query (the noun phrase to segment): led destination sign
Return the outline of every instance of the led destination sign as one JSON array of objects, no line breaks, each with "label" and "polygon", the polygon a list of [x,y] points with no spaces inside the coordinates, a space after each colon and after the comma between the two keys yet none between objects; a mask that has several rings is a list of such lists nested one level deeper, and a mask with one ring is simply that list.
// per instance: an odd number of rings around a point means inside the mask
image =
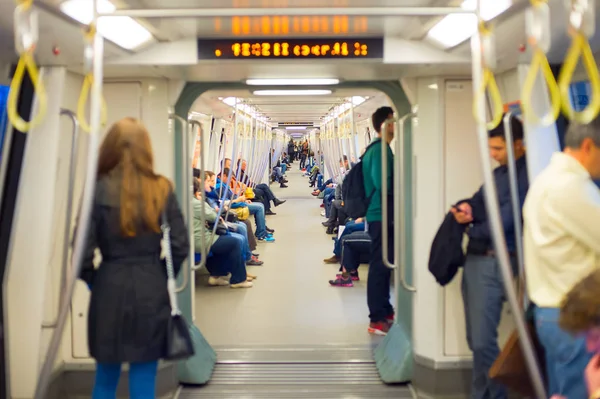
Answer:
[{"label": "led destination sign", "polygon": [[278,40],[253,39],[233,40],[220,39],[212,40],[198,40],[198,60],[267,59],[315,59],[322,58],[329,59],[333,58],[344,59],[378,59],[383,58],[383,38],[349,38],[345,39],[335,38],[309,39],[297,39],[289,38]]}]

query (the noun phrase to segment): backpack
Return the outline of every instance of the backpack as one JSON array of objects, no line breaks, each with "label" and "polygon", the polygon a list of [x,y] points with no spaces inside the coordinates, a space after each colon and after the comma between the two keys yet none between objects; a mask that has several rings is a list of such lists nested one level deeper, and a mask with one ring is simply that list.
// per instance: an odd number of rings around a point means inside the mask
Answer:
[{"label": "backpack", "polygon": [[350,170],[344,179],[342,187],[342,198],[344,203],[343,207],[344,211],[350,218],[355,219],[365,216],[375,189],[367,196],[364,185],[363,166],[362,159],[372,145],[371,143],[365,151],[359,162],[353,167]]}]

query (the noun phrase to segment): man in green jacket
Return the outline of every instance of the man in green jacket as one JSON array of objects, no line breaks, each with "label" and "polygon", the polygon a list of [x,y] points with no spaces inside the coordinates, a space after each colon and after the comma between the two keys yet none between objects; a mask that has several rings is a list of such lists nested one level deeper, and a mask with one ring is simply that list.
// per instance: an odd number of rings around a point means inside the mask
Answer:
[{"label": "man in green jacket", "polygon": [[[389,217],[387,221],[382,221],[382,201],[387,200],[389,210],[393,205],[393,154],[389,146],[394,136],[394,123],[389,123],[383,133],[382,126],[387,119],[393,118],[394,110],[390,107],[380,107],[372,116],[372,123],[377,135],[372,144],[362,157],[365,193],[372,193],[366,216],[369,234],[371,238],[371,255],[367,286],[367,299],[370,315],[370,323],[368,331],[372,334],[381,335],[386,335],[394,318],[394,310],[390,302],[390,286],[391,270],[384,265],[382,254],[382,222],[387,223],[389,227],[388,232],[389,239],[388,244],[389,259],[393,261],[393,228],[392,224],[393,218]],[[388,192],[382,194],[382,139],[387,147],[387,172]]]}]

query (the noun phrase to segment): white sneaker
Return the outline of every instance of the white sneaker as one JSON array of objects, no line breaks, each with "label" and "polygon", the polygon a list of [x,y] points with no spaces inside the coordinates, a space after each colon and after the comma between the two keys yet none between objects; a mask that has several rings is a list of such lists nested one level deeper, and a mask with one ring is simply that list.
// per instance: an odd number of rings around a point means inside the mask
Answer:
[{"label": "white sneaker", "polygon": [[253,283],[248,281],[244,281],[236,284],[231,284],[230,287],[233,288],[249,288],[253,287]]},{"label": "white sneaker", "polygon": [[321,216],[325,217],[326,216],[326,212],[324,211],[325,210],[321,211]]},{"label": "white sneaker", "polygon": [[226,277],[216,277],[210,276],[208,280],[208,284],[211,286],[225,286],[229,285],[229,283],[227,279],[226,281]]}]

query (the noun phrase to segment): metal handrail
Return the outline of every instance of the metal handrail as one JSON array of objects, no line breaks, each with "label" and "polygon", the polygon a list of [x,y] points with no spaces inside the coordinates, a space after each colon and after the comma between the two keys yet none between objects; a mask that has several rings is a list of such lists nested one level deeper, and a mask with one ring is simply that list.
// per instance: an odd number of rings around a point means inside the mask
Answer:
[{"label": "metal handrail", "polygon": [[[221,181],[221,185],[225,184],[226,188],[230,188],[230,184],[232,176],[233,164],[233,158],[236,153],[237,135],[237,117],[238,111],[236,98],[236,110],[234,120],[234,138],[232,152],[232,164],[230,168],[228,177],[226,182]],[[217,213],[216,218],[211,233],[211,238],[209,242],[212,242],[216,234],[217,226],[222,214],[225,198],[227,194],[227,190],[220,189],[219,197],[222,202]],[[208,248],[206,248],[205,252],[201,252],[202,257],[201,262],[197,265],[192,266],[192,270],[195,271],[199,270],[206,265],[208,253]],[[201,144],[201,153],[200,157],[202,183],[204,183],[204,174],[203,170],[204,166],[203,162],[204,156],[204,146]],[[226,156],[226,136],[223,143],[223,156],[221,162],[223,169]],[[201,222],[203,226],[205,226],[206,220],[203,206],[201,214]],[[199,122],[190,118],[189,123],[198,125],[201,132],[202,128]],[[200,193],[204,206],[205,196],[204,189],[201,187]],[[226,221],[231,208],[231,203],[226,212],[224,218]],[[201,251],[205,248],[205,242],[201,247]],[[234,199],[231,197],[230,201]]]},{"label": "metal handrail", "polygon": [[[388,216],[388,202],[387,198],[388,194],[387,163],[388,154],[387,153],[388,146],[386,139],[387,129],[390,124],[394,124],[397,120],[397,118],[388,118],[381,126],[380,134],[381,138],[381,198],[380,198],[382,206],[382,256],[384,265],[389,268],[393,269],[397,268],[396,262],[392,263],[389,259],[389,254],[388,247],[389,243]],[[394,257],[398,257],[396,253]],[[394,208],[394,215],[396,213]]]},{"label": "metal handrail", "polygon": [[[398,267],[395,271],[395,283],[401,283],[396,286],[399,294],[400,286],[409,292],[416,292],[416,288],[408,284],[406,280],[406,240],[407,236],[406,225],[406,219],[407,215],[406,208],[406,200],[404,198],[394,202],[394,208],[396,203],[400,203],[400,212],[394,212],[395,234],[394,239],[395,257]],[[398,122],[400,135],[396,137],[395,171],[394,175],[395,187],[399,187],[400,193],[403,195],[408,192],[405,179],[405,150],[404,146],[405,134],[405,123],[416,117],[417,113],[410,113],[403,116]]]},{"label": "metal handrail", "polygon": [[516,163],[514,148],[512,144],[514,140],[512,130],[511,119],[517,116],[518,112],[511,110],[506,113],[503,120],[508,161],[509,184],[510,190],[512,207],[513,211],[514,227],[517,261],[519,272],[519,283],[522,288],[523,296],[523,301],[522,305],[524,310],[528,308],[528,299],[525,287],[524,250],[522,227],[522,216],[518,190]]},{"label": "metal handrail", "polygon": [[[178,115],[170,113],[169,118],[180,123],[182,131],[182,145],[181,149],[182,153],[184,167],[182,169],[182,183],[183,188],[182,195],[182,206],[188,219],[187,222],[189,245],[190,249],[188,255],[188,260],[182,266],[181,273],[183,277],[181,285],[175,288],[175,292],[179,293],[184,291],[188,283],[190,271],[186,269],[186,265],[191,265],[194,261],[193,242],[193,213],[189,213],[189,204],[191,204],[191,199],[189,193],[189,186],[192,181],[190,177],[192,167],[189,161],[189,132],[184,119]],[[190,225],[191,227],[192,234],[190,237]]]},{"label": "metal handrail", "polygon": [[[69,163],[69,169],[66,210],[63,242],[62,255],[62,259],[61,278],[59,296],[59,304],[58,309],[61,309],[67,302],[68,298],[65,297],[65,288],[67,284],[67,272],[69,261],[68,257],[71,239],[71,231],[74,185],[77,170],[76,168],[77,152],[79,133],[79,123],[76,113],[66,109],[61,109],[60,114],[62,116],[66,115],[72,120],[72,139]],[[56,316],[53,321],[42,324],[42,328],[52,328],[56,327],[58,319],[58,310]]]},{"label": "metal handrail", "polygon": [[[488,133],[486,125],[486,107],[485,96],[479,96],[478,92],[483,82],[482,41],[480,32],[476,32],[471,39],[472,67],[474,98],[478,98],[474,105],[474,109],[480,122],[477,125],[477,133],[484,180],[484,198],[490,226],[490,230],[508,301],[515,318],[516,328],[520,337],[519,341],[524,354],[525,360],[535,391],[535,398],[548,398],[543,381],[541,370],[537,361],[535,351],[525,323],[524,315],[517,297],[513,283],[513,276],[510,259],[502,225],[499,202],[492,169],[491,160],[488,153]],[[479,0],[478,7],[479,12],[481,4]]]},{"label": "metal handrail", "polygon": [[[201,200],[204,204],[205,198],[205,191],[202,186],[205,180],[204,153],[204,149],[205,145],[201,123],[200,122],[190,118],[188,121],[189,125],[198,127],[200,136],[200,169],[201,188],[200,190]],[[201,257],[200,263],[196,265],[194,261],[191,261],[190,266],[193,271],[201,269],[206,265],[208,252],[205,240],[201,240],[200,249]],[[191,236],[192,242],[195,242],[193,225],[194,213],[192,202],[192,198],[190,198],[188,212],[190,212],[190,216],[191,222],[188,226],[188,232]],[[204,206],[200,210],[200,221],[202,226],[205,226],[206,220],[206,216]],[[194,246],[191,246],[191,259],[195,259],[195,250]],[[191,192],[193,197],[193,181]],[[182,123],[186,123],[184,119]]]},{"label": "metal handrail", "polygon": [[[71,299],[74,291],[76,282],[81,270],[87,243],[89,226],[92,213],[97,174],[101,120],[102,90],[103,76],[102,72],[103,62],[103,38],[97,32],[94,37],[94,56],[93,60],[94,80],[91,91],[90,119],[92,128],[89,135],[87,163],[85,182],[81,204],[79,224],[76,232],[72,256],[72,272],[65,291],[65,298]],[[60,310],[55,328],[49,343],[48,350],[43,364],[41,368],[34,395],[34,399],[44,399],[47,391],[54,366],[55,359],[61,343],[64,326],[70,310],[70,304],[66,303]],[[94,0],[94,6],[96,6],[97,0]]]}]

